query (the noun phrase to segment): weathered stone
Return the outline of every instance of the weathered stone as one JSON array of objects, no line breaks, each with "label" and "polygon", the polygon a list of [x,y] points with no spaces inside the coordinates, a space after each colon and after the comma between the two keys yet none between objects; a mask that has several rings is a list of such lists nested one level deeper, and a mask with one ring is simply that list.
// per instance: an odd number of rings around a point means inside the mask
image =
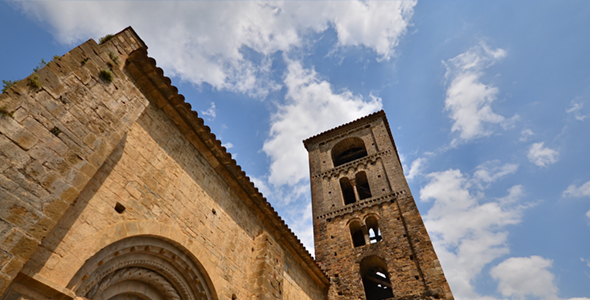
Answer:
[{"label": "weathered stone", "polygon": [[[315,246],[317,260],[334,283],[330,286],[329,299],[454,299],[445,278],[433,248],[404,176],[401,165],[384,112],[381,111],[328,131],[304,141],[310,157],[310,165]],[[440,292],[431,293],[432,289]]]},{"label": "weathered stone", "polygon": [[[322,266],[332,277],[327,277],[309,254],[210,131],[147,54],[147,48],[132,29],[126,29],[101,45],[91,40],[66,54],[38,73],[45,87],[35,92],[20,86],[0,96],[0,103],[9,103],[15,117],[0,124],[0,298],[19,297],[25,293],[34,299],[86,299],[123,297],[131,293],[147,299],[353,299],[363,299],[363,283],[358,280],[360,258],[389,251],[391,255],[385,259],[390,272],[399,275],[395,285],[397,299],[430,299],[435,295],[451,296],[418,213],[409,193],[398,193],[407,188],[388,129],[377,122],[372,130],[381,152],[360,164],[351,163],[352,170],[333,175],[330,168],[322,168],[322,176],[313,177],[314,216],[318,216],[318,199],[336,205],[338,196],[321,193],[340,188],[331,177],[350,176],[361,169],[367,176],[362,179],[376,192],[356,209],[338,212],[329,206],[320,212],[331,216],[314,222],[316,230],[336,238],[316,238],[316,254]],[[366,236],[366,252],[351,246],[348,221],[356,218],[371,227],[367,212],[378,215],[384,240],[373,244]],[[99,78],[99,71],[108,69],[114,73],[114,81],[109,83]],[[321,156],[311,156],[312,170],[321,164]],[[386,173],[393,178],[390,182],[379,176]],[[114,295],[100,295],[106,289]]]},{"label": "weathered stone", "polygon": [[19,146],[24,149],[27,150],[34,146],[38,141],[38,140],[34,135],[12,118],[0,118],[0,132],[13,141]]}]

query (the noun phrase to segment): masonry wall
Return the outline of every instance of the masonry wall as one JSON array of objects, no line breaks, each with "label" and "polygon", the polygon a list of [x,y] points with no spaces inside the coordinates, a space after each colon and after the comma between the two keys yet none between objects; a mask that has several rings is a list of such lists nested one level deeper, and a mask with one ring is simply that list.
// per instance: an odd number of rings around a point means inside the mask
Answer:
[{"label": "masonry wall", "polygon": [[[385,114],[381,111],[315,136],[304,142],[309,153],[311,179],[316,259],[331,281],[329,299],[382,299],[409,300],[454,299],[451,292],[429,237],[404,176],[402,167],[386,121]],[[354,181],[357,174],[366,174],[371,197],[361,199],[358,193],[359,185],[355,187],[355,201],[344,201],[344,192],[340,182],[343,178]],[[366,155],[336,166],[332,160],[332,150],[338,155],[340,150],[334,150],[338,145],[348,145],[352,149],[359,146],[351,141],[360,141],[364,144]],[[377,269],[383,274],[387,273],[387,280],[378,281],[380,286],[386,286],[391,294],[377,296],[366,291],[363,280],[378,280],[382,277],[370,277],[367,269]],[[379,239],[369,240],[369,223],[377,220],[380,235]],[[361,241],[354,244],[352,232],[361,232]],[[371,267],[362,270],[363,261]]]},{"label": "masonry wall", "polygon": [[[277,220],[268,216],[269,209],[248,197],[255,196],[239,186],[220,162],[215,160],[213,151],[205,151],[209,142],[200,140],[195,147],[196,134],[187,130],[185,124],[194,121],[174,117],[167,100],[155,99],[167,93],[147,77],[156,75],[137,76],[138,60],[128,63],[128,57],[145,55],[145,46],[131,30],[125,30],[104,45],[97,45],[92,39],[40,71],[38,77],[43,83],[43,87],[33,88],[24,80],[6,94],[0,95],[0,105],[8,113],[0,118],[0,240],[0,295],[7,299],[43,299],[53,293],[68,299],[76,296],[78,270],[103,248],[127,238],[156,237],[177,245],[195,258],[209,277],[217,299],[325,299],[327,286],[324,279],[310,271],[306,255],[278,234]],[[115,79],[110,84],[99,77],[100,70],[112,69]],[[40,283],[45,288],[27,292],[29,280]]]}]

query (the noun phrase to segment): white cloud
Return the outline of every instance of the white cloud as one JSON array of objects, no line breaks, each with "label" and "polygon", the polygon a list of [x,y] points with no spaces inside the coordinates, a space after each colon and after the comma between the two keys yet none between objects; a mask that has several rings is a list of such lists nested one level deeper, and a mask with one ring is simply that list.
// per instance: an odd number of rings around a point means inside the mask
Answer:
[{"label": "white cloud", "polygon": [[[284,1],[257,2],[253,1],[120,1],[19,1],[12,3],[31,17],[48,24],[59,42],[70,44],[116,32],[131,25],[149,46],[150,55],[157,59],[159,66],[166,70],[167,75],[177,76],[184,80],[200,85],[204,82],[211,84],[214,88],[249,94],[256,97],[263,97],[270,91],[281,87],[270,78],[271,55],[280,51],[286,52],[306,44],[306,34],[315,32],[319,33],[333,27],[338,35],[337,47],[362,46],[372,50],[382,59],[388,59],[393,56],[400,38],[405,32],[417,1],[377,1],[373,2],[357,1],[334,2],[330,1],[314,1],[310,2]],[[253,59],[245,55],[249,50],[261,54],[262,59]]]},{"label": "white cloud", "polygon": [[332,91],[331,86],[327,81],[320,80],[314,70],[304,69],[299,62],[288,61],[288,69],[284,81],[287,91],[285,104],[279,106],[278,111],[272,116],[271,121],[270,137],[264,143],[263,150],[271,159],[269,182],[274,185],[294,185],[309,176],[307,153],[302,144],[302,140],[339,125],[371,113],[382,108],[382,100],[371,95],[367,99],[359,95],[355,95],[349,91],[345,90],[337,94]]},{"label": "white cloud", "polygon": [[[590,197],[590,181],[589,181],[579,186],[574,185],[576,184],[571,184],[562,194],[563,197],[575,197],[579,198],[586,197]],[[590,219],[590,210],[586,212],[585,216],[589,219]]]},{"label": "white cloud", "polygon": [[521,199],[525,196],[524,188],[520,185],[516,185],[511,187],[508,191],[508,195],[504,197],[498,198],[499,203],[514,203]]},{"label": "white cloud", "polygon": [[489,199],[484,195],[485,187],[492,182],[516,171],[516,167],[510,164],[502,165],[497,161],[492,161],[478,167],[476,173],[471,177],[458,170],[451,169],[446,171],[430,173],[426,176],[429,181],[420,191],[420,198],[424,201],[434,201],[433,205],[424,217],[425,224],[430,234],[448,281],[452,288],[456,299],[481,299],[485,298],[476,293],[472,282],[485,266],[497,258],[508,253],[507,235],[506,226],[520,223],[523,206],[517,203],[524,194],[521,186],[515,186],[509,189],[508,196],[498,199]]},{"label": "white cloud", "polygon": [[518,299],[524,299],[528,295],[540,297],[543,299],[558,299],[557,295],[557,288],[554,283],[554,275],[548,269],[552,266],[552,261],[539,256],[532,256],[530,257],[514,257],[507,259],[495,267],[491,269],[490,273],[493,278],[499,281],[498,288],[502,295],[508,297],[514,297]]},{"label": "white cloud", "polygon": [[445,102],[445,110],[450,113],[450,117],[453,121],[452,132],[459,132],[459,137],[454,139],[452,144],[456,144],[462,141],[468,141],[477,138],[490,135],[492,132],[490,128],[491,123],[506,126],[518,117],[516,115],[511,121],[493,112],[491,105],[497,99],[498,88],[481,82],[481,78],[484,74],[483,70],[507,55],[503,49],[491,49],[484,42],[480,44],[453,58],[443,62],[447,70],[445,75],[448,85]]},{"label": "white cloud", "polygon": [[541,143],[536,143],[532,144],[530,148],[527,156],[529,161],[540,167],[545,167],[558,161],[559,152],[555,150],[545,147],[543,142],[539,142]]},{"label": "white cloud", "polygon": [[477,182],[484,183],[491,183],[504,176],[512,173],[516,172],[518,168],[518,164],[507,164],[501,165],[499,160],[492,160],[484,163],[476,167],[476,170],[473,177]]},{"label": "white cloud", "polygon": [[[498,290],[502,295],[511,299],[530,299],[531,296],[536,299],[555,300],[561,299],[557,296],[558,292],[558,288],[555,284],[555,277],[553,273],[549,271],[552,265],[552,260],[544,258],[540,256],[532,256],[528,257],[513,257],[505,260],[490,270],[490,274],[494,279],[498,281]],[[563,299],[561,300],[590,300],[589,298],[581,297]]]},{"label": "white cloud", "polygon": [[211,118],[212,119],[214,119],[216,116],[216,107],[214,102],[212,102],[210,108],[202,112],[202,114]]},{"label": "white cloud", "polygon": [[409,21],[413,14],[413,8],[418,1],[413,0],[411,1],[401,1],[397,2],[389,1],[380,2],[362,1],[352,1],[343,6],[343,2],[338,2],[332,7],[335,11],[333,19],[333,23],[338,35],[339,44],[345,46],[363,46],[371,48],[384,59],[389,59],[395,54],[394,49],[398,45],[399,39],[406,31],[409,25]]},{"label": "white cloud", "polygon": [[562,195],[565,197],[590,197],[590,181],[589,181],[579,186],[577,186],[573,184],[569,186],[568,187],[563,193]]},{"label": "white cloud", "polygon": [[233,148],[233,144],[229,142],[225,143],[222,145],[222,146],[226,148],[227,149],[229,149]]},{"label": "white cloud", "polygon": [[586,115],[582,115],[581,110],[583,107],[584,103],[578,99],[574,99],[571,103],[571,107],[566,110],[566,113],[573,114],[576,120],[582,121],[587,117]]},{"label": "white cloud", "polygon": [[413,161],[410,167],[408,174],[406,174],[407,181],[408,180],[412,180],[415,176],[419,175],[424,167],[424,164],[426,160],[425,158],[418,158]]},{"label": "white cloud", "polygon": [[528,129],[525,129],[521,131],[521,135],[519,139],[519,141],[524,142],[528,141],[530,137],[534,136],[534,134],[532,130]]}]

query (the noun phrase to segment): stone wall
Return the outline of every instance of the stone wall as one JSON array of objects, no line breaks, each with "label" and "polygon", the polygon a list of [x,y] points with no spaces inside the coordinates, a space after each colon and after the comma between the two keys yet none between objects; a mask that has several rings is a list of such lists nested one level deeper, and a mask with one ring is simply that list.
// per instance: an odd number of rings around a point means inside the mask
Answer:
[{"label": "stone wall", "polygon": [[[60,58],[0,96],[0,106],[5,113],[0,118],[0,237],[0,294],[6,299],[41,299],[45,297],[70,299],[80,295],[86,280],[115,280],[98,274],[110,262],[124,265],[123,256],[152,257],[189,275],[178,280],[178,286],[191,280],[194,291],[209,299],[325,299],[328,280],[301,244],[206,127],[147,54],[147,48],[130,27],[101,46],[90,40]],[[155,237],[174,249],[155,251],[150,242]],[[114,79],[111,83],[100,73],[112,72]]]},{"label": "stone wall", "polygon": [[[451,292],[429,237],[404,176],[402,167],[383,110],[310,138],[304,142],[310,157],[310,164],[316,259],[331,281],[329,299],[448,299],[453,299]],[[366,153],[348,157],[348,161],[335,158],[346,148],[352,151],[363,148]],[[352,202],[346,199],[347,189],[343,183],[343,179],[352,182],[354,193]],[[365,180],[357,174],[366,174],[367,185],[359,184],[358,179]],[[359,190],[370,190],[370,196],[366,191],[363,198]],[[377,288],[365,290],[372,283]],[[342,163],[336,165],[333,160]]]}]

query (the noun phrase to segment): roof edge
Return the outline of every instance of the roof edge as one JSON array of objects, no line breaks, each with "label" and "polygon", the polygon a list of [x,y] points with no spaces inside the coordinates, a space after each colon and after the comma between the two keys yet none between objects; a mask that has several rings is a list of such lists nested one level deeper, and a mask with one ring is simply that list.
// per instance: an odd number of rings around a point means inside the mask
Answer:
[{"label": "roof edge", "polygon": [[249,197],[255,205],[269,219],[271,227],[278,232],[277,239],[286,241],[287,246],[291,247],[294,253],[307,265],[309,270],[325,287],[329,286],[329,280],[327,276],[321,269],[315,260],[302,243],[250,179],[227,150],[211,131],[210,127],[206,126],[203,119],[192,108],[183,95],[178,93],[178,89],[171,84],[170,78],[166,77],[162,69],[156,66],[156,60],[147,55],[147,47],[131,26],[114,35],[132,34],[138,41],[142,43],[142,47],[138,49],[128,56],[130,61],[141,61],[143,75],[150,79],[149,81],[143,80],[141,84],[151,85],[151,89],[146,87],[139,90],[159,90],[161,94],[158,100],[163,102],[155,104],[159,106],[167,106],[168,110],[173,109],[175,113],[181,117],[187,128],[192,130],[209,150],[212,157],[218,163],[211,163],[212,167],[218,171],[222,168],[232,177]]}]

